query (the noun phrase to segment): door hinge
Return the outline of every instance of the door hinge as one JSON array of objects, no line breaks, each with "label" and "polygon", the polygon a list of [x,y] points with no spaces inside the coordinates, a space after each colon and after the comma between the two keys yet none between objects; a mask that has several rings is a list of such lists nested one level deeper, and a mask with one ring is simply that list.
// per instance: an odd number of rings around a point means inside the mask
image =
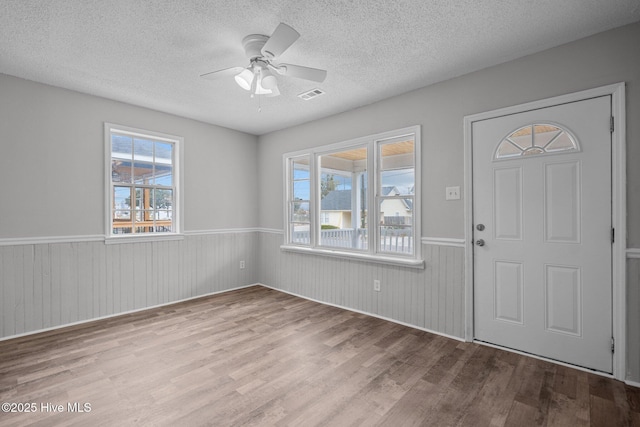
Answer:
[{"label": "door hinge", "polygon": [[611,352],[614,353],[615,351],[615,339],[613,336],[611,339]]},{"label": "door hinge", "polygon": [[614,131],[614,118],[612,115],[610,118],[610,132],[613,133]]},{"label": "door hinge", "polygon": [[611,242],[612,244],[615,243],[615,228],[612,228],[611,231]]}]

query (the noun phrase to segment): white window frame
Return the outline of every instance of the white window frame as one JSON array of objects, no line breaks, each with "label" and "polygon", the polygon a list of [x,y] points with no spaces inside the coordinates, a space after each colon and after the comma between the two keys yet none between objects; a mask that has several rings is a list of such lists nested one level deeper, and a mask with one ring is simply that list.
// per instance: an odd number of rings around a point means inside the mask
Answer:
[{"label": "white window frame", "polygon": [[[284,215],[285,233],[284,242],[281,246],[281,250],[353,259],[418,268],[425,268],[421,255],[421,190],[421,156],[420,152],[421,142],[420,126],[412,126],[318,147],[283,154],[284,188]],[[368,250],[361,250],[345,248],[333,248],[319,244],[320,220],[320,177],[319,158],[323,155],[363,147],[367,147],[367,190],[366,197],[368,205],[367,210],[369,217],[367,222]],[[379,212],[378,203],[380,199],[381,173],[379,148],[382,143],[411,136],[414,140],[414,161],[413,228],[414,254],[386,252],[380,251]],[[309,166],[311,181],[309,208],[310,212],[310,240],[308,244],[292,243],[290,212],[292,189],[292,178],[291,161],[302,156],[309,156],[310,162]]]},{"label": "white window frame", "polygon": [[[180,240],[184,238],[183,231],[183,208],[182,165],[184,138],[177,136],[105,122],[104,127],[105,153],[105,192],[106,198],[105,211],[105,243],[147,242],[165,240]],[[172,222],[173,232],[157,232],[122,234],[113,234],[112,211],[113,201],[113,186],[118,184],[112,182],[111,166],[112,158],[111,138],[113,133],[142,137],[156,141],[168,142],[174,144],[173,155],[173,188],[174,200],[172,208]]]}]

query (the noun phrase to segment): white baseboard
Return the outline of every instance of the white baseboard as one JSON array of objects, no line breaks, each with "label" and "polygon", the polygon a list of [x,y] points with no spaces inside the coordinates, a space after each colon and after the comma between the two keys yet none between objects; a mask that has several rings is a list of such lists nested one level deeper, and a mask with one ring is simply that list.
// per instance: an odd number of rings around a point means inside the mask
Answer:
[{"label": "white baseboard", "polygon": [[338,308],[357,313],[367,315],[373,317],[419,330],[463,342],[465,341],[463,338],[424,328],[418,326],[375,314],[368,312],[319,300],[274,287],[260,283],[255,284],[260,286],[301,298],[318,303]]},{"label": "white baseboard", "polygon": [[625,384],[638,388],[640,388],[640,382],[631,381],[629,380],[625,380]]}]

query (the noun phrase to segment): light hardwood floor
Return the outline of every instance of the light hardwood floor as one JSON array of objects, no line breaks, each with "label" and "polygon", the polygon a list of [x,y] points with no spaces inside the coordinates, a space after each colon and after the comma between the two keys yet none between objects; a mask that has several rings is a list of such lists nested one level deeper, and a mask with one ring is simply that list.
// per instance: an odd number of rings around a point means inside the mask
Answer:
[{"label": "light hardwood floor", "polygon": [[[35,404],[36,413],[0,413],[0,426],[38,425],[109,426],[145,425],[162,426],[302,425],[469,426],[619,426],[640,425],[640,390],[608,378],[472,343],[465,343],[356,313],[312,302],[270,289],[257,286],[151,310],[0,342],[0,402]],[[68,405],[89,403],[91,412],[70,413]],[[55,405],[63,405],[63,412],[52,412]]]}]

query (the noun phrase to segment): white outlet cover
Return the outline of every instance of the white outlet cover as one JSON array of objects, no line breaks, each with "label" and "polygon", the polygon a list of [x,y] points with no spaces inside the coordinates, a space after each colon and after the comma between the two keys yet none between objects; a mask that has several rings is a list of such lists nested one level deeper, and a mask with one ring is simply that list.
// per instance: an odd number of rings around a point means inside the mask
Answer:
[{"label": "white outlet cover", "polygon": [[459,186],[455,186],[453,187],[446,187],[446,200],[459,200],[460,198],[460,188]]}]

